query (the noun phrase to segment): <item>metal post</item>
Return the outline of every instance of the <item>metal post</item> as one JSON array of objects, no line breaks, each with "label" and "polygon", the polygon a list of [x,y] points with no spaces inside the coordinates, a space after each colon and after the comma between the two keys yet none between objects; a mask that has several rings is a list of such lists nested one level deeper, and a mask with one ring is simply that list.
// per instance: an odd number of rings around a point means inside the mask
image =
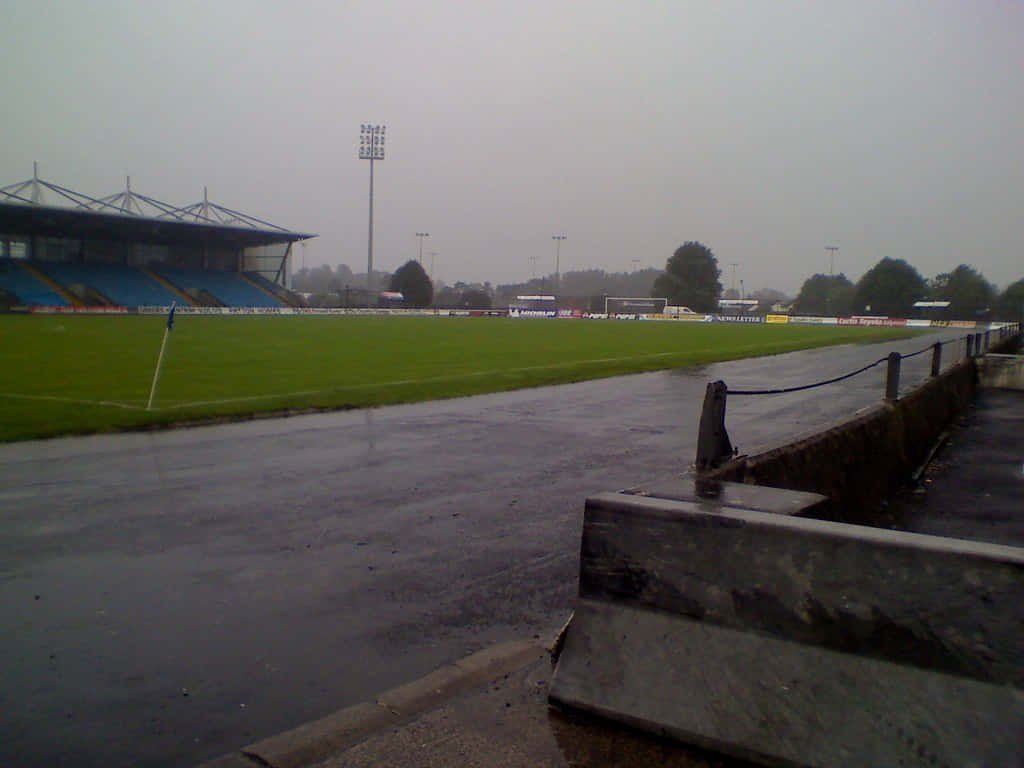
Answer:
[{"label": "metal post", "polygon": [[931,376],[934,377],[938,376],[941,368],[942,342],[936,342],[933,346],[933,351],[931,365]]},{"label": "metal post", "polygon": [[973,342],[974,338],[973,334],[968,334],[966,337],[966,358],[970,359],[973,355],[972,354]]},{"label": "metal post", "polygon": [[990,346],[990,331],[984,331],[984,353],[988,353]]},{"label": "metal post", "polygon": [[386,126],[370,124],[361,124],[359,157],[370,161],[369,206],[367,277],[367,292],[372,296],[373,286],[373,200],[374,178],[374,160],[384,160],[385,154],[385,140]]},{"label": "metal post", "polygon": [[826,316],[831,316],[831,298],[834,287],[834,280],[833,276],[834,272],[834,261],[835,253],[839,250],[839,246],[825,246],[825,250],[829,252],[829,281],[826,293]]},{"label": "metal post", "polygon": [[735,454],[725,426],[725,415],[727,395],[727,387],[723,380],[708,383],[699,425],[696,462],[696,470],[701,471],[712,469]]},{"label": "metal post", "polygon": [[419,252],[418,261],[422,266],[423,244],[423,237],[428,237],[431,235],[429,233],[421,232],[414,233],[419,240]]},{"label": "metal post", "polygon": [[564,235],[556,235],[551,238],[556,241],[556,262],[555,287],[554,292],[556,296],[560,293],[560,243],[568,237]]},{"label": "metal post", "polygon": [[372,294],[373,288],[373,278],[372,274],[373,266],[373,206],[374,172],[374,159],[371,155],[370,160],[369,199],[368,249],[367,276],[367,289],[368,293]]},{"label": "metal post", "polygon": [[901,357],[900,353],[896,352],[891,352],[888,357],[888,364],[885,399],[890,402],[898,401]]}]

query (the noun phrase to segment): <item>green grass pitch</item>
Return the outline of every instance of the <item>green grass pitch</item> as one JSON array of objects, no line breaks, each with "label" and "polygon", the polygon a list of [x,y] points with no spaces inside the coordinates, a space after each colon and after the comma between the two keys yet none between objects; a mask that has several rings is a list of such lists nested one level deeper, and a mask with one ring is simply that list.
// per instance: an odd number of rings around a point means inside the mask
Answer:
[{"label": "green grass pitch", "polygon": [[170,338],[153,410],[145,410],[166,320],[159,316],[46,316],[0,315],[0,441],[145,427],[294,410],[362,407],[460,396],[707,363],[834,344],[889,339],[911,335],[913,331],[879,328],[609,321],[567,321],[485,318],[316,316],[274,317],[210,317],[179,315]]}]

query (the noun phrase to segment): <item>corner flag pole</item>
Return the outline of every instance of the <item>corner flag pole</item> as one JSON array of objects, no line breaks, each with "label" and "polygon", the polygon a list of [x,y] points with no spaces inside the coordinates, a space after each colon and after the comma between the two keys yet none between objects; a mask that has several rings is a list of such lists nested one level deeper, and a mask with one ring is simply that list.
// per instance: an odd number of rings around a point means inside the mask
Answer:
[{"label": "corner flag pole", "polygon": [[165,332],[160,350],[147,406],[146,411],[151,410],[152,405],[162,368],[165,350],[170,333],[173,330],[176,302],[173,301],[168,315]]}]

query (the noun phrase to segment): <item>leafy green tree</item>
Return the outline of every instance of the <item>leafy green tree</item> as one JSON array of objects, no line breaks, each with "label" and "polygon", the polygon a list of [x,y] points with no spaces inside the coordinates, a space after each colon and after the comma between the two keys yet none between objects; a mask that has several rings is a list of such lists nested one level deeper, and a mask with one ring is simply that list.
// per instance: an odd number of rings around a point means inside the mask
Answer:
[{"label": "leafy green tree", "polygon": [[799,314],[825,316],[848,316],[852,310],[855,287],[845,275],[830,276],[818,273],[805,281],[793,305],[793,311]]},{"label": "leafy green tree", "polygon": [[1024,322],[1024,278],[1008,286],[998,298],[997,310],[1000,320]]},{"label": "leafy green tree", "polygon": [[893,259],[885,257],[860,278],[856,286],[853,304],[853,312],[896,317],[905,317],[912,312],[914,302],[921,299],[927,292],[927,285],[924,279],[915,268],[902,259]]},{"label": "leafy green tree", "polygon": [[460,305],[461,297],[461,291],[457,290],[453,286],[444,285],[434,296],[434,306],[441,308],[455,308]]},{"label": "leafy green tree", "polygon": [[474,309],[492,309],[492,300],[490,294],[485,290],[478,288],[470,288],[463,292],[461,298],[461,303],[463,307]]},{"label": "leafy green tree", "polygon": [[714,255],[710,248],[696,241],[687,241],[675,251],[666,263],[665,271],[655,280],[651,292],[652,297],[667,297],[670,305],[688,306],[698,312],[715,312],[718,307],[718,301],[722,293],[722,286],[719,280],[721,273]]},{"label": "leafy green tree", "polygon": [[781,291],[770,288],[763,288],[751,293],[749,297],[755,299],[759,302],[757,312],[760,314],[765,314],[771,312],[772,305],[779,304],[791,304],[790,299]]},{"label": "leafy green tree", "polygon": [[[603,308],[603,296],[637,297],[650,296],[654,281],[662,273],[660,269],[651,267],[631,272],[609,272],[599,269],[578,270],[561,273],[561,292],[562,296],[593,299],[595,307],[599,304]],[[539,294],[550,293],[554,282],[554,274],[544,277],[540,277],[521,283],[498,285],[495,291],[495,300],[498,305],[505,305],[517,295]]]},{"label": "leafy green tree", "polygon": [[994,306],[997,293],[996,288],[984,278],[982,274],[970,266],[962,264],[951,272],[939,274],[929,282],[929,298],[936,300],[950,301],[950,305],[947,312],[950,316],[965,319],[971,319],[990,310]]},{"label": "leafy green tree", "polygon": [[390,285],[390,290],[402,292],[407,305],[418,308],[430,306],[433,296],[433,285],[422,267],[416,260],[409,260],[391,276]]}]

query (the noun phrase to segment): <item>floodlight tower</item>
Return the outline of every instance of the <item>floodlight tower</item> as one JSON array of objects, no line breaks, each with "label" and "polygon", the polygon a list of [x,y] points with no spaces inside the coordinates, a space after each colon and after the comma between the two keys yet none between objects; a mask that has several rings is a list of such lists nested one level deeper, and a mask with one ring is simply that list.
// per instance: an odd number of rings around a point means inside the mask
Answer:
[{"label": "floodlight tower", "polygon": [[431,236],[429,233],[421,232],[416,232],[415,235],[419,240],[419,262],[422,266],[423,244],[423,238]]},{"label": "floodlight tower", "polygon": [[556,241],[556,261],[555,288],[556,297],[560,290],[560,248],[561,242],[568,238],[564,235],[556,235],[551,238]]},{"label": "floodlight tower", "polygon": [[829,277],[832,278],[834,269],[834,259],[835,253],[839,250],[839,246],[825,246],[825,250],[829,252],[830,262],[830,268]]},{"label": "floodlight tower", "polygon": [[367,290],[372,294],[373,288],[373,206],[374,160],[384,160],[386,126],[371,124],[361,124],[359,158],[370,160],[369,202],[368,251],[367,274]]},{"label": "floodlight tower", "polygon": [[831,298],[834,288],[833,278],[834,266],[834,259],[835,253],[839,250],[839,246],[825,246],[825,250],[829,252],[830,264],[829,278],[830,278],[826,294],[826,315],[831,311]]}]

